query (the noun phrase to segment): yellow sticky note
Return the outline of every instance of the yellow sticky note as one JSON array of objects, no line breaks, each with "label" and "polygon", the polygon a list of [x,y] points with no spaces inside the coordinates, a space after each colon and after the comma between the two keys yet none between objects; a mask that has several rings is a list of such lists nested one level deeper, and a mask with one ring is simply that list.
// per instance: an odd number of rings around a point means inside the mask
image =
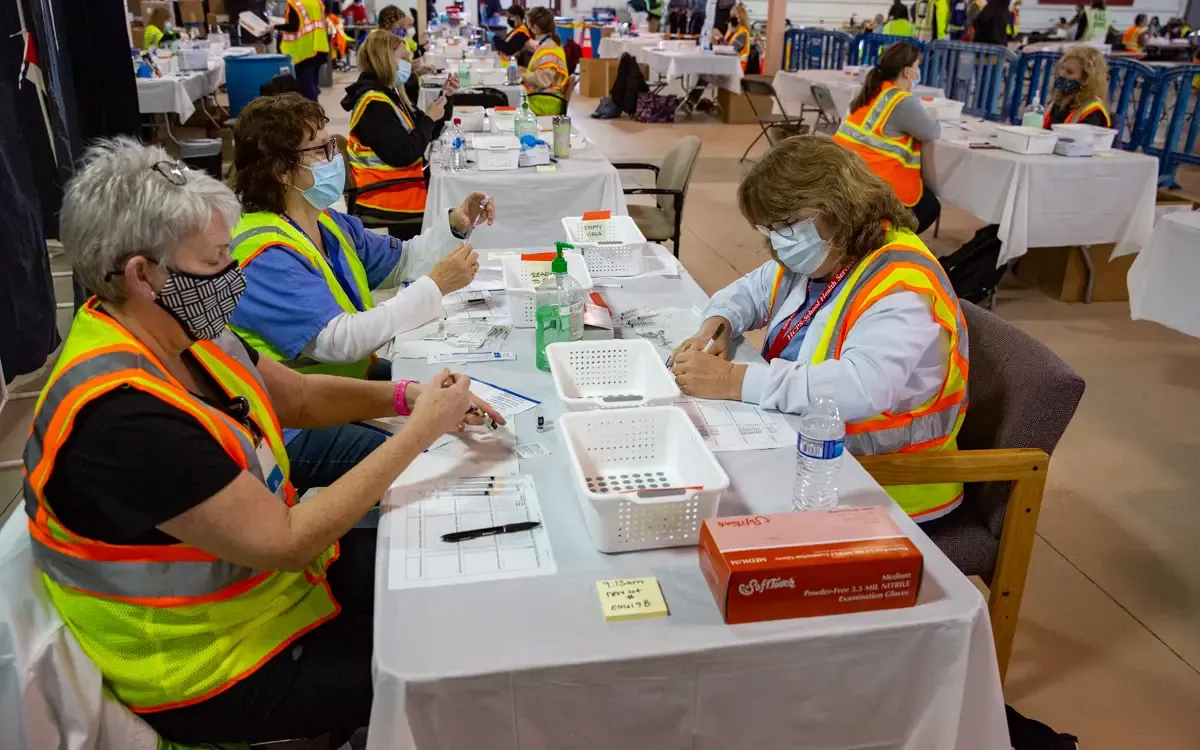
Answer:
[{"label": "yellow sticky note", "polygon": [[618,579],[598,581],[596,585],[598,595],[606,622],[616,622],[628,620],[662,617],[669,616],[669,611],[657,579],[653,577],[631,579]]},{"label": "yellow sticky note", "polygon": [[540,173],[549,173],[556,172],[557,166],[553,164],[548,164],[546,165],[540,165],[536,166],[536,171]]}]

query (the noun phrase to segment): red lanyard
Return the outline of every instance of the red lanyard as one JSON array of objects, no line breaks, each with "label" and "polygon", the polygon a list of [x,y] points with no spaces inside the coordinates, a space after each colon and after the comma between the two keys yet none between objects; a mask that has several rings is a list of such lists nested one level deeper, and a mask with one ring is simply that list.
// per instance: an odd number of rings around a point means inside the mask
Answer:
[{"label": "red lanyard", "polygon": [[850,270],[849,265],[839,270],[822,291],[813,303],[801,316],[799,309],[785,320],[780,328],[779,333],[771,343],[767,351],[766,360],[770,362],[781,355],[795,336],[813,317],[819,309],[829,298],[839,283],[843,280]]}]

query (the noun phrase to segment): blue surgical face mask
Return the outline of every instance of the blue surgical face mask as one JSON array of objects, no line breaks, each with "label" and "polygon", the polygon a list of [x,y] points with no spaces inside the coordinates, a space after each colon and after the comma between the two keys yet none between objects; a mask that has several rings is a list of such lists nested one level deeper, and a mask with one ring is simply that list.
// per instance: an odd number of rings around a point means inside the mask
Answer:
[{"label": "blue surgical face mask", "polygon": [[341,154],[337,154],[332,160],[319,162],[307,167],[312,173],[314,178],[314,183],[312,187],[302,191],[302,195],[315,207],[322,210],[331,207],[343,193],[345,182],[345,168],[343,159]]},{"label": "blue surgical face mask", "polygon": [[759,231],[767,236],[780,262],[791,271],[804,275],[810,276],[818,270],[829,256],[827,245],[818,233],[813,219],[805,219],[778,230],[758,227]]},{"label": "blue surgical face mask", "polygon": [[916,70],[916,76],[912,80],[912,86],[916,86],[919,85],[921,78],[921,72],[919,66]]},{"label": "blue surgical face mask", "polygon": [[403,86],[411,76],[412,69],[412,65],[410,61],[406,59],[396,60],[396,85]]}]

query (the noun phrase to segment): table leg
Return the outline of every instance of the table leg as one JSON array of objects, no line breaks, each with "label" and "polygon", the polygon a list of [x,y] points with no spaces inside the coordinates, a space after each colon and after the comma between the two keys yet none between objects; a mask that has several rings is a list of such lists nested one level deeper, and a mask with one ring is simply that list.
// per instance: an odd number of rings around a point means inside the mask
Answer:
[{"label": "table leg", "polygon": [[1090,245],[1076,246],[1080,253],[1085,268],[1086,274],[1085,287],[1083,300],[1086,304],[1092,302],[1095,270],[1093,262],[1090,256]]}]

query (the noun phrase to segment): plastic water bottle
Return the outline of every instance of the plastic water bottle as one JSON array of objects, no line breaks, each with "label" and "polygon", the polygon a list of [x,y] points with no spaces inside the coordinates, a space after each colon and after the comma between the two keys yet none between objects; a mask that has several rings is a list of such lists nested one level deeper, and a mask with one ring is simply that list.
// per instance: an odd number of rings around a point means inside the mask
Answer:
[{"label": "plastic water bottle", "polygon": [[446,170],[450,172],[463,172],[466,168],[465,138],[462,130],[460,118],[454,118],[452,125],[448,128],[450,132],[449,140],[450,146],[445,166]]},{"label": "plastic water bottle", "polygon": [[557,242],[557,256],[551,263],[551,274],[542,280],[535,291],[535,363],[538,368],[549,373],[550,369],[545,347],[551,343],[581,340],[583,336],[584,322],[585,292],[578,282],[567,273],[568,266],[563,253],[564,248],[574,248],[569,243]]},{"label": "plastic water bottle", "polygon": [[814,392],[814,396],[800,421],[799,433],[797,437],[797,462],[793,496],[793,510],[828,509],[838,507],[838,484],[845,428],[831,390],[821,389]]},{"label": "plastic water bottle", "polygon": [[1021,125],[1024,127],[1029,127],[1039,129],[1043,129],[1045,114],[1045,109],[1040,101],[1040,94],[1035,94],[1033,100],[1024,110],[1022,114]]},{"label": "plastic water bottle", "polygon": [[470,62],[467,58],[467,52],[464,50],[458,66],[458,74],[461,89],[466,89],[471,87],[471,66]]},{"label": "plastic water bottle", "polygon": [[523,93],[521,106],[514,116],[514,133],[519,140],[525,135],[530,135],[536,138],[538,134],[538,127],[536,115],[532,111],[529,104],[527,95]]}]

